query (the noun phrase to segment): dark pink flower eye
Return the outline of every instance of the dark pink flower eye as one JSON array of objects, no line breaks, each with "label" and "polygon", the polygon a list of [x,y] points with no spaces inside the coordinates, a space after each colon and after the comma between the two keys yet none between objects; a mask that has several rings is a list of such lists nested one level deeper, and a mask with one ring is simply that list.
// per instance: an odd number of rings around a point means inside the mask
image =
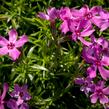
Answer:
[{"label": "dark pink flower eye", "polygon": [[13,49],[15,46],[15,44],[11,42],[7,45],[8,50],[9,49]]},{"label": "dark pink flower eye", "polygon": [[19,96],[22,97],[24,96],[24,93],[22,92],[20,92]]},{"label": "dark pink flower eye", "polygon": [[77,36],[80,36],[81,34],[79,30],[76,30],[75,32]]},{"label": "dark pink flower eye", "polygon": [[91,12],[87,14],[86,13],[85,17],[87,20],[92,18],[93,17]]},{"label": "dark pink flower eye", "polygon": [[100,61],[97,60],[95,63],[98,67],[99,66],[101,65]]}]

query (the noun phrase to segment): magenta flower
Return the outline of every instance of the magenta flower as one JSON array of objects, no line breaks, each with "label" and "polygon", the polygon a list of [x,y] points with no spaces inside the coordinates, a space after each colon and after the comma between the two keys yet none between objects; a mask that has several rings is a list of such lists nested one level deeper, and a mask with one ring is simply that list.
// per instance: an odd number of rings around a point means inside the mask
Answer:
[{"label": "magenta flower", "polygon": [[108,46],[109,42],[107,40],[101,37],[102,38],[100,38],[97,40],[93,39],[95,40],[92,45],[88,46],[89,47],[84,47],[82,54],[83,57],[87,63],[91,64],[92,65],[88,67],[87,72],[89,74],[90,78],[95,78],[96,76],[97,68],[100,74],[103,79],[107,80],[108,77],[109,79],[109,70],[105,69],[104,66],[109,66],[109,61],[108,63],[109,57],[109,53],[108,55],[109,48],[108,50],[109,44]]},{"label": "magenta flower", "polygon": [[99,27],[100,29],[100,31],[102,31],[106,30],[109,26],[109,12],[101,11],[100,14],[100,16],[96,17],[96,19],[94,21],[95,25]]},{"label": "magenta flower", "polygon": [[31,97],[28,91],[27,90],[27,85],[25,85],[21,87],[20,88],[18,84],[17,83],[14,87],[14,89],[12,93],[9,95],[12,97],[7,103],[8,108],[13,109],[29,109],[29,107],[27,103],[25,102],[31,99]]},{"label": "magenta flower", "polygon": [[95,25],[96,23],[95,24],[96,20],[97,22],[96,17],[98,18],[99,14],[102,10],[102,7],[98,6],[95,6],[90,9],[87,5],[84,5],[81,9],[77,10],[79,9],[73,8],[71,10],[72,16],[81,20],[84,20],[86,23],[85,27],[86,26],[92,26],[93,22]]},{"label": "magenta flower", "polygon": [[43,13],[44,12],[39,12],[38,17],[39,17],[46,20],[53,21],[58,17],[58,12],[59,12],[55,7],[51,7],[53,8],[49,8],[47,11],[47,14]]},{"label": "magenta flower", "polygon": [[89,9],[88,5],[85,5],[79,10],[82,15],[86,20],[90,20],[91,19],[97,15],[97,17],[102,10],[102,7],[98,6],[95,6],[90,9]]},{"label": "magenta flower", "polygon": [[81,21],[80,21],[78,25],[76,26],[78,27],[72,28],[72,33],[73,31],[71,38],[72,36],[72,40],[76,41],[77,39],[81,41],[84,45],[88,45],[89,47],[90,43],[90,42],[87,41],[83,38],[89,36],[96,30],[92,29],[92,27],[90,26],[85,27],[85,23],[87,23],[83,20]]},{"label": "magenta flower", "polygon": [[95,19],[97,22],[96,17],[98,17],[100,12],[102,11],[102,7],[98,6],[95,6],[90,9],[87,5],[85,5],[77,12],[78,14],[76,15],[80,16],[81,19],[83,19],[87,22],[86,25],[90,25],[91,27],[92,23],[95,23]]},{"label": "magenta flower", "polygon": [[73,30],[71,29],[78,25],[78,21],[79,23],[80,21],[81,20],[73,16],[70,8],[66,7],[62,8],[64,7],[62,7],[59,12],[60,19],[63,21],[61,25],[60,26],[61,31],[65,34],[70,31]]},{"label": "magenta flower", "polygon": [[92,78],[88,77],[84,78],[76,78],[75,81],[76,84],[81,85],[80,91],[81,90],[82,91],[87,95],[90,93],[88,92],[93,92],[95,87],[94,83],[93,82]]},{"label": "magenta flower", "polygon": [[3,92],[1,96],[0,97],[0,109],[5,109],[4,106],[5,102],[4,99],[6,95],[6,93],[8,90],[8,84],[6,83],[4,83],[3,90]]},{"label": "magenta flower", "polygon": [[23,101],[27,101],[31,99],[31,97],[28,91],[27,90],[27,85],[25,85],[21,87],[20,88],[18,84],[17,83],[14,87],[14,91],[10,94],[12,98],[13,97],[16,98],[21,99],[21,103],[23,99]]},{"label": "magenta flower", "polygon": [[28,40],[27,36],[26,35],[22,35],[18,41],[17,42],[17,37],[18,35],[15,29],[12,29],[8,32],[9,36],[9,41],[3,37],[1,35],[0,38],[0,47],[1,45],[0,51],[0,55],[2,55],[0,56],[5,55],[9,53],[9,57],[10,56],[12,60],[15,60],[19,58],[20,52],[17,48],[22,47]]},{"label": "magenta flower", "polygon": [[17,100],[11,99],[7,102],[7,107],[11,109],[18,109],[18,107],[16,101]]},{"label": "magenta flower", "polygon": [[[72,32],[72,31],[76,26],[77,28],[78,23],[79,22],[81,22],[77,19],[73,20],[75,19],[66,19],[68,20],[63,20],[62,25],[61,23],[60,28],[62,32],[62,33],[66,34],[68,32]],[[77,21],[78,21],[78,22],[77,22]]]},{"label": "magenta flower", "polygon": [[104,104],[109,102],[108,96],[106,95],[109,95],[109,87],[105,87],[104,82],[105,81],[99,81],[97,85],[95,86],[95,90],[93,94],[90,96],[91,100],[91,103],[96,103],[97,101],[98,99],[102,105],[103,104]]},{"label": "magenta flower", "polygon": [[62,20],[71,19],[78,19],[76,18],[81,19],[87,20],[87,21],[92,19],[93,17],[97,15],[98,16],[102,9],[100,6],[95,6],[90,9],[89,8],[87,5],[85,5],[80,9],[79,10],[76,8],[71,8],[71,9],[67,7],[63,8],[60,9],[60,17]]},{"label": "magenta flower", "polygon": [[59,12],[60,19],[64,21],[65,20],[72,19],[73,18],[71,10],[69,7],[63,7],[65,8],[62,7]]},{"label": "magenta flower", "polygon": [[10,99],[7,103],[7,107],[11,109],[29,109],[29,107],[27,103],[23,102],[20,104],[17,103],[19,102],[13,99]]}]

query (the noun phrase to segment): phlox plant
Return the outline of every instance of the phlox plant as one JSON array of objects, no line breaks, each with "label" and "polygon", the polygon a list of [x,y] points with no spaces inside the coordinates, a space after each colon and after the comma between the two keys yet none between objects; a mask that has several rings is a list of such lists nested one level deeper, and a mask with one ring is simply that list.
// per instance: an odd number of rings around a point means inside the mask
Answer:
[{"label": "phlox plant", "polygon": [[[96,29],[94,29],[95,26],[99,28],[101,32],[102,32],[108,28],[109,24],[109,18],[108,16],[109,12],[105,10],[101,7],[99,6],[95,6],[91,8],[88,7],[88,5],[84,5],[83,7],[79,9],[75,8],[62,7],[60,10],[53,7],[53,8],[47,10],[47,14],[43,13],[39,13],[38,17],[42,18],[43,19],[48,20],[52,23],[53,22],[57,23],[55,21],[55,19],[60,19],[62,22],[60,26],[60,30],[63,34],[67,34],[69,32],[72,34],[68,35],[69,38],[76,43],[79,42],[80,44],[81,42],[83,47],[81,57],[82,55],[83,60],[85,60],[86,64],[88,64],[90,65],[85,72],[86,74],[85,79],[81,77],[82,78],[76,78],[75,81],[76,84],[82,85],[80,89],[82,90],[80,91],[84,91],[87,96],[90,96],[91,102],[95,104],[97,101],[98,99],[102,105],[103,103],[104,108],[106,109],[108,108],[107,105],[109,102],[108,93],[109,95],[109,87],[107,87],[104,85],[104,81],[107,81],[109,78],[109,70],[104,67],[109,67],[109,41],[103,36],[99,35],[99,39],[98,37],[97,39],[95,35]],[[88,41],[84,38],[87,37],[91,40]],[[94,83],[94,79],[96,79],[97,77],[96,83]],[[98,77],[102,76],[101,77],[101,78]],[[98,80],[98,84],[97,82]]]},{"label": "phlox plant", "polygon": [[104,6],[103,0],[94,2],[91,0],[89,3],[84,0],[73,1],[67,0],[69,1],[63,0],[62,2],[53,0],[44,1],[36,0],[13,0],[9,1],[5,0],[0,2],[1,3],[0,10],[0,109],[103,109],[101,108],[108,109],[109,107],[109,82],[108,84],[109,76],[109,42],[108,38],[109,20],[109,11],[100,5]]}]

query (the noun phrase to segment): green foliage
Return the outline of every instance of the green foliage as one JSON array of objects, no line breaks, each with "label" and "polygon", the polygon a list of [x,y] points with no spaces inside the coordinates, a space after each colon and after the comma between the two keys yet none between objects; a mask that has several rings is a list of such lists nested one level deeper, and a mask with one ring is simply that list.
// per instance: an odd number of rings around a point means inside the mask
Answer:
[{"label": "green foliage", "polygon": [[[0,57],[0,84],[3,84],[4,82],[8,82],[10,86],[10,90],[12,90],[14,84],[16,83],[23,84],[27,83],[28,85],[29,91],[32,97],[32,98],[29,103],[31,109],[101,109],[101,106],[97,104],[98,105],[91,105],[90,101],[86,97],[83,93],[80,92],[78,86],[75,86],[73,82],[75,77],[80,76],[85,72],[85,67],[80,55],[82,49],[80,45],[68,40],[66,41],[57,30],[57,34],[54,41],[54,38],[51,31],[50,24],[48,21],[45,21],[37,17],[38,12],[42,11],[45,12],[47,8],[52,6],[59,8],[63,6],[67,6],[72,7],[81,6],[85,4],[87,4],[91,6],[98,5],[103,5],[105,8],[106,6],[103,0],[47,0],[1,0],[0,3],[0,34],[3,36],[7,36],[8,31],[12,28],[16,28],[19,34],[19,36],[25,33],[28,37],[29,38],[29,42],[25,44],[21,50],[22,51],[21,56],[16,62],[12,62],[9,58],[10,57],[6,56]],[[55,25],[59,27],[59,24]]]}]

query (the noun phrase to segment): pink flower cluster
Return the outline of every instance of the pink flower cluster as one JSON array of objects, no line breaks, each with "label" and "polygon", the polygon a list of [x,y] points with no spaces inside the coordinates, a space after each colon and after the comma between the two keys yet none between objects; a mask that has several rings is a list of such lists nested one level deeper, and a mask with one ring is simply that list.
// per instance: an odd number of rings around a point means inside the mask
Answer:
[{"label": "pink flower cluster", "polygon": [[[96,103],[99,98],[100,103],[103,104],[104,108],[106,109],[108,108],[107,105],[109,102],[109,97],[108,99],[109,93],[109,87],[107,87],[106,88],[105,83],[109,78],[109,69],[108,71],[109,63],[109,41],[104,37],[97,33],[96,34],[96,29],[101,33],[107,29],[108,29],[109,25],[109,12],[101,7],[99,6],[95,6],[91,8],[90,8],[86,5],[83,6],[83,7],[79,9],[77,8],[73,8],[63,7],[59,9],[56,9],[55,7],[47,9],[47,14],[45,13],[40,12],[37,16],[41,18],[50,21],[51,25],[52,23],[56,23],[56,19],[58,19],[61,21],[60,28],[61,31],[64,36],[68,33],[70,32],[69,38],[73,41],[76,42],[78,41],[82,43],[83,48],[82,53],[82,57],[88,65],[88,67],[85,73],[86,73],[87,77],[85,78],[77,78],[75,79],[75,83],[81,85],[81,86],[80,90],[85,92],[86,95],[89,95],[91,93],[90,97],[91,101],[91,103]],[[95,83],[95,79],[99,80]]]},{"label": "pink flower cluster", "polygon": [[6,83],[4,83],[3,90],[3,92],[1,96],[0,97],[0,109],[5,109],[7,107],[10,109],[29,109],[29,107],[27,103],[27,100],[28,102],[31,98],[31,96],[30,96],[28,91],[27,90],[27,85],[25,85],[21,87],[17,84],[14,86],[14,90],[10,93],[10,98],[7,99],[9,100],[5,100],[6,98],[6,94],[9,88],[8,84]]}]

